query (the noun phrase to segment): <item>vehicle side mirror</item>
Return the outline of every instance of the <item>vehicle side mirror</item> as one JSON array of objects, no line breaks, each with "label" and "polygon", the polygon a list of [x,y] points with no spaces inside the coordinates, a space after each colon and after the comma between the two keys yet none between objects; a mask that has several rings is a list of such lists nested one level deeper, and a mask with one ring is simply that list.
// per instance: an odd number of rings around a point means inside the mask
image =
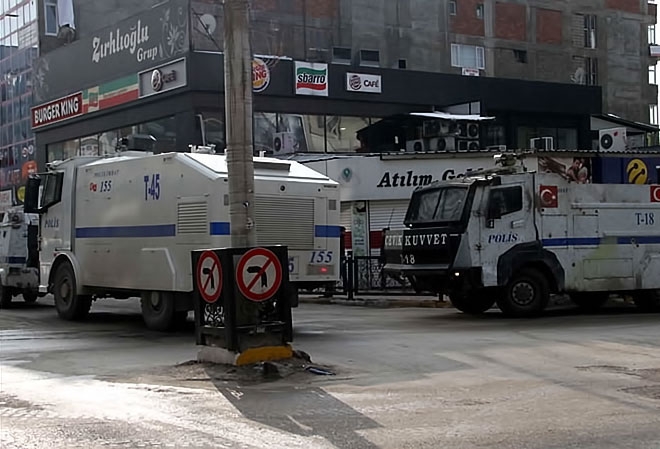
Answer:
[{"label": "vehicle side mirror", "polygon": [[32,174],[28,179],[25,192],[24,207],[24,212],[30,214],[39,212],[39,190],[41,182],[41,178]]}]

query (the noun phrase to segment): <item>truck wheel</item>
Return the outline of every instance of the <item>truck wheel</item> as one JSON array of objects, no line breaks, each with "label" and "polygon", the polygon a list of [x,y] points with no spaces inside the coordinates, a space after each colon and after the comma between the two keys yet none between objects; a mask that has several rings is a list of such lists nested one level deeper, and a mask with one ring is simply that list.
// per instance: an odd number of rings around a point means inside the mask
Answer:
[{"label": "truck wheel", "polygon": [[55,307],[60,318],[69,321],[75,321],[84,319],[88,315],[92,302],[91,296],[81,295],[76,294],[77,286],[73,269],[69,263],[65,262],[58,266],[55,274],[53,291]]},{"label": "truck wheel", "polygon": [[36,302],[38,298],[38,296],[37,292],[30,290],[23,290],[22,295],[23,299],[25,303],[32,304]]},{"label": "truck wheel", "polygon": [[535,269],[527,269],[520,272],[511,279],[503,294],[497,301],[498,306],[504,315],[512,317],[528,317],[540,314],[545,308],[549,301],[549,288],[547,279]]},{"label": "truck wheel", "polygon": [[639,309],[643,312],[650,313],[656,312],[660,311],[660,291],[656,290],[646,290],[644,291],[640,291],[633,294],[633,299],[636,306]]},{"label": "truck wheel", "polygon": [[9,288],[8,288],[4,286],[0,286],[0,308],[5,309],[7,309],[11,307],[12,301],[12,296],[10,291]]},{"label": "truck wheel", "polygon": [[592,313],[598,311],[609,299],[609,292],[581,292],[579,293],[573,293],[569,295],[572,302],[581,310],[588,313]]},{"label": "truck wheel", "polygon": [[477,290],[477,291],[462,293],[456,292],[449,295],[449,298],[454,308],[466,314],[477,315],[481,314],[493,307],[496,301],[495,297],[491,296],[486,292]]},{"label": "truck wheel", "polygon": [[148,329],[158,331],[169,331],[175,326],[176,322],[174,294],[163,292],[144,292],[141,298],[141,307],[143,319]]}]

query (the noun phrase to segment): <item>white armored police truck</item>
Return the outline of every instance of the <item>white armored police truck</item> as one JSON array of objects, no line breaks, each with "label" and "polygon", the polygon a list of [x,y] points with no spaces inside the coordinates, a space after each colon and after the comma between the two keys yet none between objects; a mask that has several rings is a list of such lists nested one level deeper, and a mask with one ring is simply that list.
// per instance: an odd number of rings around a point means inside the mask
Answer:
[{"label": "white armored police truck", "polygon": [[454,306],[465,313],[480,314],[497,304],[505,315],[520,317],[536,315],[545,309],[551,293],[567,294],[578,306],[594,310],[605,303],[611,293],[631,295],[638,307],[645,310],[657,310],[660,306],[660,185],[607,185],[570,183],[559,175],[528,172],[515,155],[501,158],[502,167],[471,174],[459,180],[439,182],[416,189],[409,204],[403,231],[386,231],[384,242],[385,271],[391,275],[406,276],[417,290],[448,295]]},{"label": "white armored police truck", "polygon": [[[48,172],[29,178],[26,191],[25,210],[40,213],[39,244],[40,292],[53,292],[57,312],[61,318],[69,320],[83,319],[87,314],[93,300],[105,297],[121,298],[141,297],[142,314],[147,327],[156,330],[167,330],[193,309],[191,251],[204,248],[225,248],[231,246],[230,235],[227,160],[225,155],[210,154],[208,150],[186,153],[151,154],[137,151],[120,152],[111,157],[77,157],[49,164]],[[309,288],[335,284],[339,278],[340,249],[339,198],[338,183],[299,163],[268,158],[255,158],[255,225],[258,245],[284,245],[288,247],[290,280],[297,287]]]}]

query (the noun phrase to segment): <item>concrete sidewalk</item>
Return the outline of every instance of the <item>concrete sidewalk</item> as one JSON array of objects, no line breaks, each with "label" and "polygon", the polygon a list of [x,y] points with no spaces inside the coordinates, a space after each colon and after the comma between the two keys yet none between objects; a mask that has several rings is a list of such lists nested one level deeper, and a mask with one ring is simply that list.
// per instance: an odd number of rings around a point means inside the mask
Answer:
[{"label": "concrete sidewalk", "polygon": [[441,301],[435,296],[418,296],[412,295],[408,296],[402,295],[388,295],[385,293],[381,295],[357,295],[354,300],[349,301],[345,295],[336,295],[331,298],[327,298],[320,295],[300,295],[299,300],[301,304],[309,303],[316,304],[331,304],[362,307],[395,308],[448,308],[453,307],[449,301]]}]

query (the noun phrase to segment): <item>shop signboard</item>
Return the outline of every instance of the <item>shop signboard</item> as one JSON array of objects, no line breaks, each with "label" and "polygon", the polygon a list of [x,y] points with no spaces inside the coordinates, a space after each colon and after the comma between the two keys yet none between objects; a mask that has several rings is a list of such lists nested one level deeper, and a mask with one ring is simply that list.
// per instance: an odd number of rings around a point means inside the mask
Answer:
[{"label": "shop signboard", "polygon": [[323,96],[327,97],[329,92],[328,69],[328,65],[321,63],[309,63],[295,61],[295,94],[300,95]]},{"label": "shop signboard", "polygon": [[351,73],[350,72],[346,74],[346,89],[350,92],[371,93],[378,94],[382,93],[382,77],[378,75]]},{"label": "shop signboard", "polygon": [[190,50],[189,37],[189,2],[185,0],[170,0],[149,8],[118,23],[93,33],[86,37],[71,43],[61,50],[47,53],[35,61],[34,72],[34,91],[35,103],[43,103],[85,88],[107,82],[125,75],[136,74],[155,66],[181,57]]},{"label": "shop signboard", "polygon": [[428,185],[437,180],[449,180],[454,179],[471,170],[494,168],[495,164],[492,154],[484,154],[483,156],[416,159],[409,158],[385,159],[375,156],[354,156],[338,157],[334,159],[304,163],[312,168],[321,172],[341,184],[341,201],[382,200],[402,200],[409,199],[415,188]]},{"label": "shop signboard", "polygon": [[139,96],[141,98],[162,93],[186,86],[187,84],[186,59],[184,58],[157,67],[151,68],[139,74]]}]

